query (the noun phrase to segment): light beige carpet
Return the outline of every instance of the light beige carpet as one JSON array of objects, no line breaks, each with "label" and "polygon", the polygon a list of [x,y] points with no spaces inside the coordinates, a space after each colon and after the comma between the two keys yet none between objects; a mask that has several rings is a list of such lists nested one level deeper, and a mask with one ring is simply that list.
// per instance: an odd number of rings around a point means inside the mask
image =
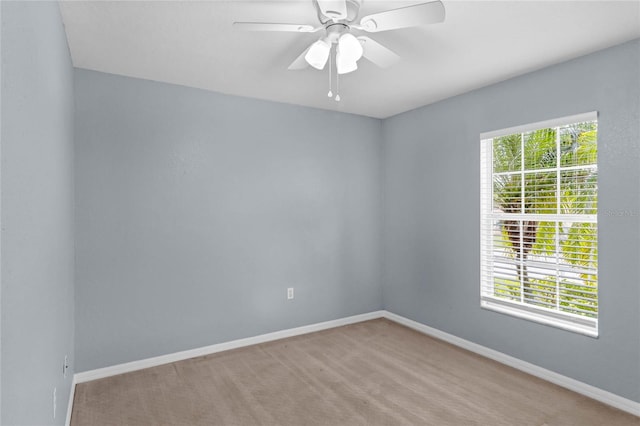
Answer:
[{"label": "light beige carpet", "polygon": [[589,426],[640,425],[639,418],[386,320],[380,319],[179,362],[77,385],[71,425],[293,425],[478,425]]}]

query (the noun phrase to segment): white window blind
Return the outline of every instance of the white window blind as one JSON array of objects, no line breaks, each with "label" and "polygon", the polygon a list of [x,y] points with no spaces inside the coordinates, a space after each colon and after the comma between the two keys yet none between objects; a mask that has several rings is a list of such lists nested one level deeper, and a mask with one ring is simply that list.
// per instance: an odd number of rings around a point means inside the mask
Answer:
[{"label": "white window blind", "polygon": [[584,114],[481,134],[481,305],[485,308],[593,336],[598,336],[597,203],[597,112]]}]

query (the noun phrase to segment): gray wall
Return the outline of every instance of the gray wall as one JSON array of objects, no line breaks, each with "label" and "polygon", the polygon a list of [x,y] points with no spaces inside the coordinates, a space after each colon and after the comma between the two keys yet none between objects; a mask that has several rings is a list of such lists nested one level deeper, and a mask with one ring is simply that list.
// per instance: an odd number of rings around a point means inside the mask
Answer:
[{"label": "gray wall", "polygon": [[[74,279],[73,232],[73,70],[57,3],[9,2],[3,1],[0,6],[2,13],[2,93],[1,137],[2,145],[1,175],[2,317],[1,327],[2,413],[1,423],[7,425],[29,424],[40,425],[64,423],[71,380],[73,371],[63,380],[62,367],[65,354],[73,357],[73,283]],[[53,419],[53,387],[57,387],[57,416]]]},{"label": "gray wall", "polygon": [[[78,372],[302,325],[381,309],[380,229],[381,191],[381,121],[369,118],[229,96],[188,88],[76,69],[76,215],[77,219],[76,354]],[[295,300],[286,301],[286,287],[295,287]]]},{"label": "gray wall", "polygon": [[[640,41],[632,42],[399,115],[384,121],[384,260],[383,306],[388,310],[636,401],[640,401],[640,273],[639,265],[640,251],[640,80]],[[479,282],[480,243],[479,218],[480,132],[594,110],[599,111],[599,263],[600,338],[596,339],[480,309]]]}]

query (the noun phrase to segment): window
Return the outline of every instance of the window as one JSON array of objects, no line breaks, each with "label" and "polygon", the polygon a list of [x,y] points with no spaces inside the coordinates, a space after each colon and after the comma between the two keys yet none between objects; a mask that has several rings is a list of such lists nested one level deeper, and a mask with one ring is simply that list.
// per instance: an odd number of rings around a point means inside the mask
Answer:
[{"label": "window", "polygon": [[597,207],[597,113],[593,112],[570,117],[482,134],[481,141],[481,305],[485,308],[592,336],[598,336]]}]

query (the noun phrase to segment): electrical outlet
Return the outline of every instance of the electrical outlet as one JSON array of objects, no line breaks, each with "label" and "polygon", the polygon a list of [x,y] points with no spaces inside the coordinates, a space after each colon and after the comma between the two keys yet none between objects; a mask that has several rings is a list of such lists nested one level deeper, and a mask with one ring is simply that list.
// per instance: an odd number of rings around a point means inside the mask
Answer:
[{"label": "electrical outlet", "polygon": [[69,367],[68,356],[69,355],[65,355],[62,369],[63,371],[63,378],[66,378],[67,376],[67,372]]},{"label": "electrical outlet", "polygon": [[294,288],[288,288],[287,291],[287,299],[289,300],[294,299]]},{"label": "electrical outlet", "polygon": [[53,417],[55,420],[56,416],[57,400],[57,388],[54,387],[53,392]]}]

